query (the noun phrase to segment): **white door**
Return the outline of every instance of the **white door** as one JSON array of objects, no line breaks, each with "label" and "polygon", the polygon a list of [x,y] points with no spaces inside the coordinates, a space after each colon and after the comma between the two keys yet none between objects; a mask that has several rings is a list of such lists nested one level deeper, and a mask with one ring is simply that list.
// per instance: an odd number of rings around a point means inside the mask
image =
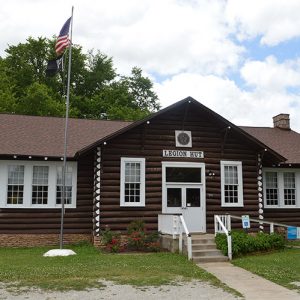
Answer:
[{"label": "white door", "polygon": [[164,162],[162,163],[163,191],[163,213],[176,214],[182,214],[190,232],[206,232],[205,205],[205,167],[203,163]]}]

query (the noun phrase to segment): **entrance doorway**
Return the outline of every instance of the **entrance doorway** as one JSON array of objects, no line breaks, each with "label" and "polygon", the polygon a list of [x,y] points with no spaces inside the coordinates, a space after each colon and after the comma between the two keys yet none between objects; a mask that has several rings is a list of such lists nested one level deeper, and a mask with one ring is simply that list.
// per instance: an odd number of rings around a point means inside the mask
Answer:
[{"label": "entrance doorway", "polygon": [[190,232],[206,232],[205,190],[205,163],[179,162],[162,162],[162,212],[168,214],[182,214]]}]

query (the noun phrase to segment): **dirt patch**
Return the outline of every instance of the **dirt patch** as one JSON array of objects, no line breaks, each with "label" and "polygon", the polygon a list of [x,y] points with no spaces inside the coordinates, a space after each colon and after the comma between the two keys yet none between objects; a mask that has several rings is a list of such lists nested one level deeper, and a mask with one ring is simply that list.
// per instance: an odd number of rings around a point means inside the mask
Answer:
[{"label": "dirt patch", "polygon": [[172,285],[167,285],[156,287],[135,287],[128,285],[120,285],[107,281],[100,280],[99,284],[101,287],[97,289],[96,288],[83,291],[53,292],[45,291],[38,289],[22,289],[18,291],[13,291],[7,290],[5,285],[1,283],[0,290],[0,300],[22,300],[26,299],[35,300],[39,300],[43,299],[48,300],[83,300],[81,299],[98,300],[102,299],[105,300],[138,300],[142,299],[145,300],[160,299],[169,300],[184,299],[195,300],[220,299],[224,300],[239,299],[219,288],[214,287],[206,283],[194,280],[190,282],[179,282]]}]

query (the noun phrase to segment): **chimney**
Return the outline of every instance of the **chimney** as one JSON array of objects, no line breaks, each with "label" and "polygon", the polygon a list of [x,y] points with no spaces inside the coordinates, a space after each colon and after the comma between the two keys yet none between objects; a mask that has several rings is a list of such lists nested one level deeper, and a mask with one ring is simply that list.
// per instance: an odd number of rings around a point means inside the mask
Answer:
[{"label": "chimney", "polygon": [[290,121],[289,114],[285,114],[281,113],[273,117],[273,120],[274,128],[277,128],[285,130],[290,130]]}]

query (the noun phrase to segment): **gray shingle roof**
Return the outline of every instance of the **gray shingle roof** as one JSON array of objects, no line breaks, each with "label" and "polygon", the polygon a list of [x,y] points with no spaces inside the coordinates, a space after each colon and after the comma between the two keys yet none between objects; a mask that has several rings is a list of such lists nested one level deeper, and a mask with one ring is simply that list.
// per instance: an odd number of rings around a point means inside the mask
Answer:
[{"label": "gray shingle roof", "polygon": [[[0,155],[25,155],[38,156],[59,157],[63,157],[64,127],[65,122],[64,118],[18,115],[0,114]],[[76,119],[70,118],[69,121],[67,157],[73,157],[81,149],[108,135],[109,135],[131,124],[131,122],[98,120]]]},{"label": "gray shingle roof", "polygon": [[300,134],[292,130],[285,130],[277,128],[263,127],[254,127],[240,126],[241,130],[242,129],[262,142],[272,149],[288,159],[285,163],[300,164]]}]

